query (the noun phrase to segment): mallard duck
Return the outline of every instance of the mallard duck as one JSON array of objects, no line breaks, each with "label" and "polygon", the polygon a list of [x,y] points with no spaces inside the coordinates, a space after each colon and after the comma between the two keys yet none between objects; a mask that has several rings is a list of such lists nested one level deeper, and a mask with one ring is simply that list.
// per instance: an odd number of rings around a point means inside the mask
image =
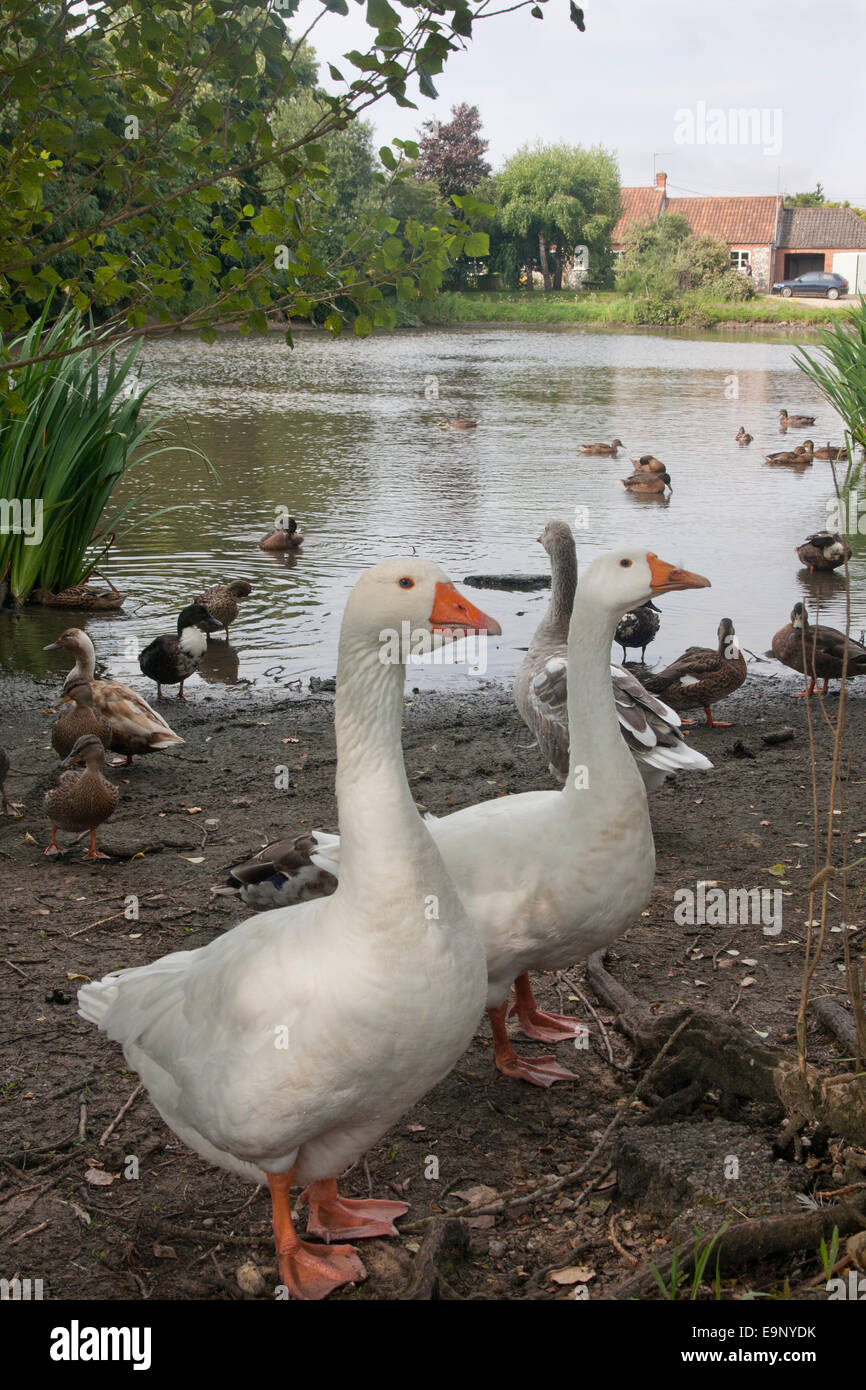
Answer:
[{"label": "mallard duck", "polygon": [[646,647],[653,641],[660,628],[660,611],[651,600],[637,608],[624,614],[616,628],[614,640],[622,649],[624,662],[627,661],[627,648],[641,648],[641,663],[645,662]]},{"label": "mallard duck", "polygon": [[810,535],[795,551],[803,564],[809,567],[810,571],[832,571],[843,565],[852,555],[852,550],[838,533],[834,533],[824,530]]},{"label": "mallard duck", "polygon": [[296,520],[292,517],[280,514],[275,528],[259,541],[259,548],[266,551],[282,551],[296,549],[302,546],[305,538],[299,532]]},{"label": "mallard duck", "polygon": [[631,460],[634,468],[635,474],[642,472],[653,473],[662,473],[666,472],[666,467],[663,462],[652,455],[645,455],[635,460]]},{"label": "mallard duck", "polygon": [[616,438],[609,444],[604,443],[582,444],[579,447],[581,453],[585,455],[598,456],[608,456],[616,459],[618,450],[624,447],[620,439]]},{"label": "mallard duck", "polygon": [[64,771],[57,786],[46,793],[44,800],[45,811],[52,824],[51,839],[43,854],[53,856],[62,852],[56,841],[56,828],[73,832],[90,831],[90,848],[84,856],[86,860],[100,859],[109,857],[96,849],[96,829],[114,813],[118,799],[118,790],[102,776],[105,753],[103,742],[92,733],[86,733],[76,741],[71,751],[61,764],[63,769],[74,763],[84,763],[84,771]]},{"label": "mallard duck", "polygon": [[13,808],[6,795],[5,788],[5,784],[10,768],[10,761],[9,756],[5,748],[0,744],[0,797],[2,800],[3,814],[16,817],[16,813]]},{"label": "mallard duck", "polygon": [[[569,730],[567,706],[568,675],[567,648],[569,623],[577,584],[577,563],[574,536],[566,522],[550,521],[538,539],[550,557],[552,573],[551,600],[515,678],[514,693],[518,711],[533,734],[552,775],[561,783],[566,779],[569,762]],[[647,789],[655,789],[673,772],[711,768],[709,760],[688,745],[681,735],[679,714],[648,693],[631,673],[611,661],[610,670],[621,733],[636,761]],[[651,600],[623,616],[615,632],[631,616],[651,610],[657,631],[659,611]]]},{"label": "mallard duck", "polygon": [[771,465],[782,465],[805,466],[810,465],[813,460],[813,444],[812,440],[807,440],[791,451],[784,451],[766,455],[764,460]]},{"label": "mallard duck", "polygon": [[775,634],[772,640],[773,655],[783,664],[807,677],[809,684],[804,690],[798,693],[797,698],[809,697],[813,694],[817,678],[823,680],[822,695],[827,693],[829,679],[841,679],[844,657],[847,649],[846,679],[866,673],[866,647],[837,630],[823,625],[812,626],[803,602],[797,602],[791,612],[791,622]]},{"label": "mallard duck", "polygon": [[452,421],[443,417],[438,422],[439,428],[445,429],[468,430],[477,428],[478,424],[477,420],[459,417]]},{"label": "mallard duck", "polygon": [[780,426],[783,430],[789,427],[802,428],[814,426],[817,417],[802,415],[789,415],[785,409],[780,410]]},{"label": "mallard duck", "polygon": [[753,440],[753,436],[747,432],[743,426],[741,425],[735,437],[736,441],[742,446],[750,444]]},{"label": "mallard duck", "polygon": [[182,610],[177,621],[177,635],[162,635],[154,639],[139,655],[139,666],[142,673],[157,683],[157,700],[162,698],[162,685],[180,684],[177,699],[184,700],[183,687],[185,681],[196,672],[207,645],[207,633],[224,626],[201,603],[195,603]]},{"label": "mallard duck", "polygon": [[228,641],[230,624],[238,617],[238,600],[249,596],[253,590],[251,584],[245,580],[234,580],[227,584],[213,585],[197,596],[194,601],[202,606],[218,621],[222,623]]},{"label": "mallard duck", "polygon": [[[582,1029],[577,1020],[540,1011],[534,998],[528,971],[562,969],[609,944],[634,921],[650,897],[654,873],[654,848],[645,789],[639,769],[622,736],[619,711],[611,680],[610,649],[616,624],[624,612],[665,592],[707,587],[709,580],[669,565],[652,552],[637,548],[600,555],[584,572],[577,587],[567,638],[568,775],[563,788],[497,797],[427,821],[437,847],[484,944],[488,966],[487,1006],[493,1032],[495,1066],[508,1077],[546,1087],[575,1077],[552,1057],[519,1058],[509,1040],[506,1024],[511,984],[522,1031],[530,1037],[550,1043],[574,1038]],[[375,862],[401,863],[401,845],[378,841]],[[345,849],[331,844],[327,853],[327,867],[341,876]]]},{"label": "mallard duck", "polygon": [[814,458],[836,461],[848,461],[848,452],[846,447],[842,446],[832,446],[828,445],[812,451]]},{"label": "mallard duck", "polygon": [[[713,720],[711,706],[731,694],[743,684],[747,675],[746,663],[737,643],[733,624],[730,618],[722,618],[718,628],[718,645],[716,649],[691,647],[676,661],[659,673],[647,677],[645,683],[648,690],[661,696],[676,709],[703,708],[708,727],[731,727],[730,722]],[[687,725],[694,721],[683,721]]]},{"label": "mallard duck", "polygon": [[110,746],[113,733],[112,727],[108,720],[95,709],[92,683],[83,677],[73,677],[65,686],[61,700],[67,707],[52,726],[51,742],[59,757],[66,758],[80,738],[88,734],[96,736],[106,749]]},{"label": "mallard duck", "polygon": [[[95,652],[91,639],[82,629],[67,629],[54,643],[47,645],[44,650],[66,650],[75,656],[75,665],[64,682],[64,694],[73,681],[84,678],[91,683],[94,708],[112,727],[110,750],[122,753],[128,766],[135,756],[166,749],[185,741],[171,730],[164,718],[154,710],[142,696],[120,681],[95,680]],[[112,766],[121,765],[121,760],[113,762]]]},{"label": "mallard duck", "polygon": [[[425,632],[433,643],[441,632],[499,631],[498,625],[459,595],[438,566],[414,556],[377,565],[362,576],[348,598],[340,634],[338,661],[336,790],[342,840],[341,882],[333,895],[253,917],[196,950],[176,952],[146,966],[120,971],[79,990],[80,1013],[121,1045],[163,1118],[180,1139],[212,1163],[270,1189],[280,1283],[296,1299],[317,1299],[366,1273],[354,1247],[333,1242],[396,1234],[393,1222],[407,1210],[406,1203],[343,1199],[336,1180],[422,1096],[448,1074],[472,1040],[485,997],[487,977],[482,943],[412,798],[399,741],[406,665],[382,659],[382,632]],[[294,1229],[290,1197],[293,1183],[306,1185],[307,1230],[324,1243],[303,1243]]]},{"label": "mallard duck", "polygon": [[[337,877],[323,866],[329,847],[339,843],[339,837],[317,830],[288,837],[268,845],[247,861],[230,869],[226,887],[213,888],[212,893],[238,895],[245,904],[257,911],[265,911],[328,895],[336,889]],[[312,861],[314,853],[320,862]]]},{"label": "mallard duck", "polygon": [[626,479],[621,480],[626,490],[632,493],[644,495],[662,495],[666,489],[673,491],[670,476],[667,471],[650,473],[641,471]]}]

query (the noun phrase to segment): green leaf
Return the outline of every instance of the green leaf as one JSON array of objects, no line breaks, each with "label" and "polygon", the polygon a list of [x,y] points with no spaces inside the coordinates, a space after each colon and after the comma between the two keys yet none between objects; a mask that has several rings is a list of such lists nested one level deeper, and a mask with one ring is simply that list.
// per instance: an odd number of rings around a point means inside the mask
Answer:
[{"label": "green leaf", "polygon": [[585,32],[584,11],[574,3],[574,0],[570,0],[570,19],[576,26],[580,32]]},{"label": "green leaf", "polygon": [[365,338],[371,334],[373,330],[373,325],[369,318],[364,314],[360,314],[354,319],[353,329],[356,336]]},{"label": "green leaf", "polygon": [[400,19],[397,13],[386,0],[367,0],[366,23],[377,30],[385,30],[400,29]]},{"label": "green leaf", "polygon": [[488,233],[478,232],[469,235],[465,240],[463,250],[465,255],[473,258],[489,256],[489,237]]}]

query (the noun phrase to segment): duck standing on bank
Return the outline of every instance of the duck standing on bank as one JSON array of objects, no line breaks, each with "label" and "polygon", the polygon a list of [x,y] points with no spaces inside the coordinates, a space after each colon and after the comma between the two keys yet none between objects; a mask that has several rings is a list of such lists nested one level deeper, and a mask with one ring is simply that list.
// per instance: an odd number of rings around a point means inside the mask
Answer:
[{"label": "duck standing on bank", "polygon": [[0,744],[0,799],[2,799],[3,814],[17,818],[17,814],[6,796],[5,785],[10,769],[10,760],[7,750]]},{"label": "duck standing on bank", "polygon": [[809,698],[814,692],[817,678],[823,680],[822,694],[827,694],[829,679],[842,679],[844,667],[846,680],[866,673],[866,647],[837,630],[820,624],[811,625],[804,603],[798,601],[792,610],[790,623],[776,633],[772,640],[773,655],[783,664],[805,676],[808,682],[807,688],[797,694],[797,698]]},{"label": "duck standing on bank", "polygon": [[52,726],[51,737],[52,745],[61,759],[68,757],[79,738],[87,734],[96,736],[105,748],[109,748],[112,737],[112,728],[108,720],[95,709],[92,682],[82,677],[73,677],[66,683],[61,700],[67,707]]},{"label": "duck standing on bank", "polygon": [[[711,706],[731,694],[743,684],[747,675],[746,663],[738,645],[732,620],[724,617],[719,623],[717,649],[691,647],[676,661],[659,673],[648,676],[645,682],[647,689],[661,696],[677,710],[703,707],[708,727],[731,727],[730,722],[713,720]],[[694,721],[683,721],[687,727]]]},{"label": "duck standing on bank", "polygon": [[298,530],[298,525],[294,517],[282,514],[278,517],[276,527],[259,541],[259,548],[266,551],[286,551],[300,548],[303,544],[304,538]]},{"label": "duck standing on bank", "polygon": [[201,603],[195,603],[182,610],[177,621],[177,635],[163,635],[154,639],[139,655],[139,665],[142,673],[157,683],[157,700],[162,698],[162,686],[179,684],[178,699],[184,700],[183,683],[196,672],[207,647],[207,633],[224,626]]},{"label": "duck standing on bank", "polygon": [[194,602],[201,605],[224,627],[226,639],[228,642],[230,625],[236,620],[239,611],[238,600],[249,597],[252,591],[252,585],[247,580],[234,580],[227,584],[219,584],[211,586],[195,598]]},{"label": "duck standing on bank", "polygon": [[[95,711],[107,720],[112,728],[110,750],[123,753],[127,767],[135,756],[166,749],[184,742],[140,694],[121,682],[95,679],[95,653],[92,641],[82,629],[72,628],[66,630],[55,642],[47,645],[44,650],[65,650],[75,656],[75,666],[66,678],[64,685],[64,695],[74,681],[82,678],[90,682]],[[124,764],[122,759],[111,764],[117,766]]]},{"label": "duck standing on bank", "polygon": [[655,639],[660,627],[661,612],[651,600],[645,604],[623,615],[615,631],[615,642],[622,648],[624,663],[627,659],[627,648],[641,648],[641,663],[645,663],[645,654],[647,646]]},{"label": "duck standing on bank", "polygon": [[832,571],[845,564],[846,560],[852,557],[853,551],[838,533],[832,533],[826,530],[811,534],[795,551],[802,563],[812,571]]},{"label": "duck standing on bank", "polygon": [[[144,967],[118,972],[79,990],[80,1013],[122,1045],[127,1062],[138,1072],[156,1108],[178,1137],[210,1162],[270,1188],[280,1282],[294,1298],[317,1299],[366,1273],[353,1245],[334,1243],[396,1233],[393,1222],[408,1209],[403,1202],[343,1199],[336,1180],[425,1093],[447,1075],[471,1041],[485,999],[486,973],[482,943],[411,796],[400,743],[407,652],[383,661],[383,633],[425,633],[434,646],[444,633],[499,632],[499,626],[461,596],[436,564],[414,557],[378,564],[360,578],[347,600],[339,641],[336,708],[337,792],[342,854],[340,882],[334,895],[258,915],[197,950],[177,952]],[[302,1243],[292,1221],[291,1187],[304,1184],[309,1231],[326,1243]]]},{"label": "duck standing on bank", "polygon": [[63,771],[57,786],[46,793],[44,800],[45,811],[51,822],[51,839],[43,854],[53,856],[62,852],[56,841],[56,828],[72,832],[90,831],[90,847],[84,856],[85,860],[103,859],[109,857],[96,849],[96,829],[114,813],[118,799],[118,790],[102,775],[105,753],[103,742],[93,734],[88,733],[77,739],[71,751],[61,764],[62,769],[83,762],[84,770]]}]

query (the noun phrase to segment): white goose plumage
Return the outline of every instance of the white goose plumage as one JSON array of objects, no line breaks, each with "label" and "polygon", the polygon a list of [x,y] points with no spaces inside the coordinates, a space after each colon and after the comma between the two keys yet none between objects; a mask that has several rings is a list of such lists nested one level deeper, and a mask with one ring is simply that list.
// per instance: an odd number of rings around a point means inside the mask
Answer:
[{"label": "white goose plumage", "polygon": [[260,914],[198,950],[172,954],[145,967],[119,972],[79,991],[80,1012],[122,1046],[164,1120],[184,1142],[215,1164],[271,1186],[282,1281],[299,1297],[319,1297],[364,1271],[351,1246],[316,1247],[299,1243],[287,1212],[290,1182],[311,1183],[309,1229],[327,1239],[389,1233],[404,1204],[342,1201],[333,1180],[452,1068],[471,1040],[486,997],[484,950],[409,791],[400,745],[405,665],[382,660],[382,633],[409,621],[413,632],[439,627],[500,629],[454,590],[438,567],[416,557],[377,565],[360,578],[347,602],[339,643],[336,713],[338,807],[342,834],[339,887],[332,896]]},{"label": "white goose plumage", "polygon": [[[428,817],[431,832],[471,917],[480,930],[487,957],[488,979],[487,1005],[493,1029],[496,1065],[507,1075],[542,1086],[573,1077],[552,1058],[517,1058],[506,1034],[505,1015],[512,981],[516,988],[516,1011],[525,1034],[550,1043],[575,1036],[579,1028],[574,1019],[540,1012],[531,993],[528,971],[563,969],[610,943],[635,920],[650,897],[654,874],[654,846],[644,782],[622,737],[611,682],[609,654],[618,617],[635,605],[672,590],[706,587],[710,581],[670,565],[640,548],[601,555],[584,572],[576,591],[568,635],[568,717],[571,734],[568,777],[562,789],[528,792],[475,804],[439,819]],[[326,847],[310,856],[313,863],[339,877],[344,871],[344,848],[330,837]],[[384,843],[377,852],[388,857],[392,848]]]}]

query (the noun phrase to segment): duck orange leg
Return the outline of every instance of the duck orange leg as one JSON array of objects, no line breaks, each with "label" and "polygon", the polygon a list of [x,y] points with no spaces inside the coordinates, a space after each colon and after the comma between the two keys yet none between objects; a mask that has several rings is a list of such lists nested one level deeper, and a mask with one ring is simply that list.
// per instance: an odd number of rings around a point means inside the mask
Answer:
[{"label": "duck orange leg", "polygon": [[[816,678],[812,677],[808,686],[801,691],[796,693],[794,698],[810,698],[814,692],[816,682]],[[827,686],[827,682],[825,681],[824,691],[821,693],[826,693]]]},{"label": "duck orange leg", "polygon": [[307,1234],[316,1236],[327,1243],[335,1239],[358,1239],[382,1236],[395,1236],[399,1234],[393,1222],[408,1211],[408,1205],[402,1202],[347,1199],[338,1195],[336,1178],[314,1181],[301,1195],[300,1202],[307,1202],[309,1206]]},{"label": "duck orange leg", "polygon": [[83,856],[83,860],[108,859],[109,856],[96,849],[96,829],[92,828],[90,833],[91,839],[89,851]]},{"label": "duck orange leg", "polygon": [[274,1233],[280,1279],[293,1298],[309,1301],[321,1300],[338,1287],[366,1277],[366,1271],[356,1251],[350,1246],[314,1246],[301,1241],[293,1225],[290,1199],[293,1171],[283,1174],[266,1174],[272,1202]]},{"label": "duck orange leg", "polygon": [[524,1081],[547,1089],[558,1081],[578,1080],[575,1074],[560,1066],[553,1057],[521,1058],[515,1053],[508,1036],[506,1024],[506,1015],[508,1008],[508,999],[499,1008],[487,1010],[493,1034],[495,1065],[499,1071],[510,1078]]},{"label": "duck orange leg", "polygon": [[45,857],[53,857],[64,852],[56,843],[56,826],[52,824],[50,844],[44,850]]},{"label": "duck orange leg", "polygon": [[517,1014],[524,1035],[535,1040],[554,1043],[576,1037],[582,1030],[582,1025],[576,1020],[567,1016],[547,1013],[539,1009],[532,991],[528,973],[524,972],[514,981],[515,1001],[509,1012],[509,1017]]},{"label": "duck orange leg", "polygon": [[727,728],[732,727],[731,721],[720,721],[714,720],[709,706],[704,706],[704,711],[706,718],[706,726],[716,728]]}]

